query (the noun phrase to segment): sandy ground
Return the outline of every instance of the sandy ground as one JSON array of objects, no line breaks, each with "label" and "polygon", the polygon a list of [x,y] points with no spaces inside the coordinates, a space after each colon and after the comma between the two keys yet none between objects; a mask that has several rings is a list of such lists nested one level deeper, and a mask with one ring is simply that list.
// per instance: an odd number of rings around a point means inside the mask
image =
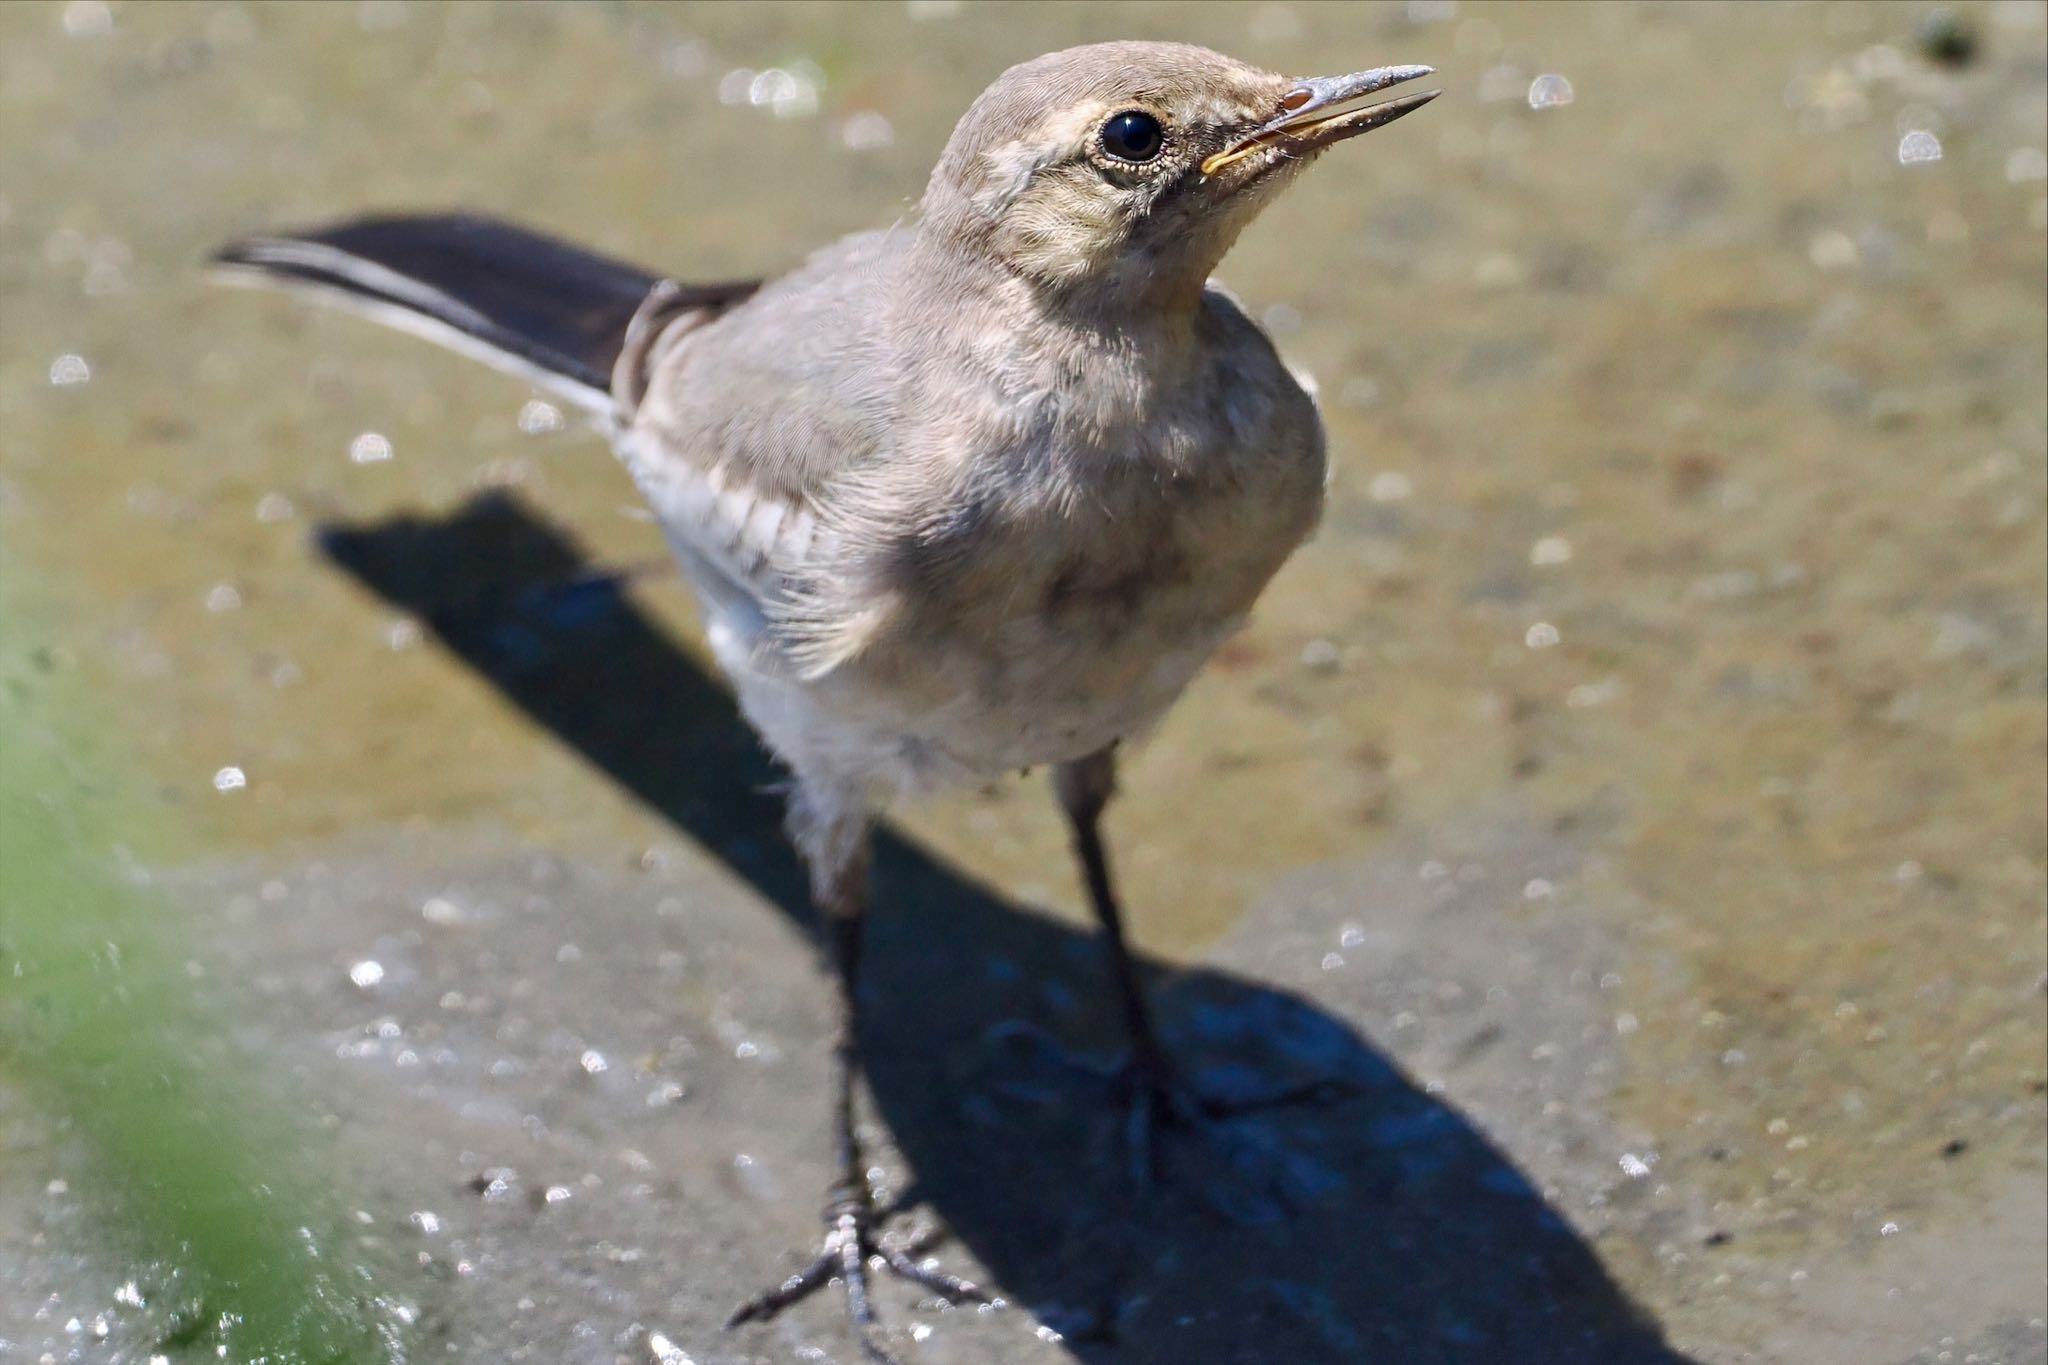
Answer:
[{"label": "sandy ground", "polygon": [[[717,1330],[730,1304],[799,1264],[825,1183],[826,999],[763,761],[697,660],[691,610],[621,472],[533,392],[358,323],[206,286],[195,263],[234,233],[380,207],[457,205],[511,215],[699,279],[743,276],[905,211],[955,115],[998,68],[1057,44],[1117,36],[1187,37],[1287,70],[1430,60],[1447,96],[1293,190],[1232,254],[1224,276],[1320,388],[1336,467],[1327,524],[1132,767],[1111,829],[1173,1047],[1204,1088],[1232,1095],[1328,1077],[1345,1093],[1178,1144],[1162,1190],[1128,1186],[1100,1064],[1117,1046],[1103,975],[1042,778],[903,813],[882,848],[873,953],[873,1151],[912,1237],[1010,1302],[985,1315],[882,1294],[905,1365],[990,1362],[2040,1362],[2048,1359],[2048,1033],[2044,738],[2048,733],[2048,15],[2035,3],[1959,7],[1967,54],[1928,38],[1917,6],[104,6],[0,7],[0,529],[14,619],[0,697],[85,699],[112,763],[78,782],[133,795],[153,832],[89,830],[159,909],[148,930],[203,1024],[153,1041],[201,1075],[231,1078],[292,1137],[248,1178],[304,1189],[305,1250],[364,1296],[392,1361],[714,1363],[855,1358],[829,1301],[735,1336]],[[177,1249],[132,1250],[150,1172],[95,1164],[99,1078],[0,1045],[0,1362],[242,1359]],[[237,1124],[144,1085],[129,1112]]]}]

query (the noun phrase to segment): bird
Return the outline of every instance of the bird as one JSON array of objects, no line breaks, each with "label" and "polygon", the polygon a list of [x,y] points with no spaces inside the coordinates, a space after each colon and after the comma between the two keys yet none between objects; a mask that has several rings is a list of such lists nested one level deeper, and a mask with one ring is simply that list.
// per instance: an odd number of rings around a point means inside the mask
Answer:
[{"label": "bird", "polygon": [[1368,102],[1378,92],[1434,73],[1418,64],[1292,79],[1191,44],[1114,41],[1053,52],[1006,69],[953,128],[914,213],[888,228],[847,236],[775,278],[691,285],[502,221],[458,212],[382,216],[234,241],[213,262],[230,279],[300,289],[517,374],[574,404],[611,439],[697,597],[708,642],[749,723],[789,773],[786,829],[802,861],[836,986],[835,1085],[830,1116],[838,1172],[824,1200],[822,1241],[801,1270],[736,1308],[727,1325],[766,1320],[825,1286],[838,1285],[864,1356],[886,1363],[869,1277],[885,1271],[953,1301],[988,1300],[981,1287],[913,1259],[884,1240],[855,1120],[861,1063],[860,972],[870,826],[895,802],[1049,766],[1119,999],[1128,1046],[1121,1089],[1140,1171],[1155,1170],[1158,1132],[1209,1113],[1167,1056],[1130,952],[1100,820],[1115,791],[1118,749],[1147,735],[1320,520],[1326,482],[1326,441],[1316,402],[1213,273],[1243,229],[1326,150],[1421,108],[1436,89]]}]

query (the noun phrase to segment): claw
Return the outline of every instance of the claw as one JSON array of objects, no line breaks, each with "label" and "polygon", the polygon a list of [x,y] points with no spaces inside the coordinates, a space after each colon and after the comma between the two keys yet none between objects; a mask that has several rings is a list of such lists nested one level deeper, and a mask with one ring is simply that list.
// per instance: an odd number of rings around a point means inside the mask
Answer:
[{"label": "claw", "polygon": [[971,1281],[923,1265],[912,1259],[908,1253],[899,1249],[884,1247],[881,1252],[885,1262],[894,1274],[934,1292],[951,1303],[975,1302],[993,1304],[998,1302]]},{"label": "claw", "polygon": [[827,1248],[807,1267],[778,1285],[757,1295],[738,1306],[725,1321],[724,1327],[729,1330],[751,1321],[767,1321],[792,1304],[801,1300],[828,1282],[838,1265],[835,1249]]},{"label": "claw", "polygon": [[865,1359],[872,1365],[897,1365],[893,1357],[874,1339],[877,1323],[869,1291],[869,1271],[877,1262],[894,1275],[918,1285],[956,1304],[967,1302],[990,1304],[998,1302],[972,1282],[920,1264],[899,1248],[880,1245],[872,1230],[873,1215],[863,1209],[839,1212],[832,1220],[821,1250],[808,1266],[778,1285],[740,1304],[724,1323],[728,1330],[749,1322],[765,1322],[836,1279],[844,1286],[848,1313]]},{"label": "claw", "polygon": [[1269,1222],[1313,1198],[1314,1188],[1303,1186],[1252,1132],[1233,1131],[1228,1124],[1264,1112],[1342,1102],[1364,1093],[1364,1086],[1344,1077],[1324,1077],[1289,1083],[1257,1093],[1206,1094],[1189,1082],[1163,1051],[1132,1050],[1119,1061],[1106,1064],[1074,1053],[1045,1030],[1033,1025],[1014,1024],[1003,1031],[1002,1041],[1028,1048],[1037,1064],[1069,1073],[1092,1085],[1108,1084],[1114,1094],[1121,1120],[1110,1132],[1121,1139],[1127,1177],[1135,1194],[1151,1196],[1167,1184],[1168,1135],[1192,1136],[1224,1158],[1241,1183],[1249,1178],[1257,1190],[1226,1189],[1215,1181],[1197,1181],[1193,1193],[1221,1217],[1233,1223]]}]

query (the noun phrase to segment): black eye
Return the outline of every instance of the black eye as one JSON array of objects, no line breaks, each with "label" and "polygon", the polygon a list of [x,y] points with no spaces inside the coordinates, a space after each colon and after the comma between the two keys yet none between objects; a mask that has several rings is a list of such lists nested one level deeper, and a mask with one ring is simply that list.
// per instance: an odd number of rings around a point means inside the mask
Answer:
[{"label": "black eye", "polygon": [[1148,162],[1159,156],[1164,144],[1164,131],[1159,121],[1151,115],[1137,111],[1125,111],[1112,116],[1104,125],[1101,132],[1101,144],[1110,156],[1129,162]]}]

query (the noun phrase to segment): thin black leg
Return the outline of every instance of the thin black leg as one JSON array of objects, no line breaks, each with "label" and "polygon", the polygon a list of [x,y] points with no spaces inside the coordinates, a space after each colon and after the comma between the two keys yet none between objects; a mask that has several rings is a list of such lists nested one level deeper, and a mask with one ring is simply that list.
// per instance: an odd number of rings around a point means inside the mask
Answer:
[{"label": "thin black leg", "polygon": [[1106,749],[1062,770],[1056,781],[1092,909],[1101,930],[1136,1068],[1163,1077],[1169,1063],[1151,1014],[1150,1005],[1126,939],[1121,908],[1114,889],[1108,852],[1101,833],[1101,816],[1114,790],[1114,755]]},{"label": "thin black leg", "polygon": [[864,869],[857,864],[828,881],[832,893],[819,896],[837,986],[838,1022],[834,1044],[836,1079],[833,1125],[838,1176],[828,1189],[822,1217],[827,1231],[821,1249],[806,1268],[737,1307],[725,1323],[728,1329],[750,1321],[765,1321],[835,1280],[841,1284],[864,1358],[874,1365],[895,1365],[892,1358],[875,1339],[876,1320],[868,1282],[871,1263],[877,1261],[891,1273],[955,1302],[990,1302],[989,1297],[969,1281],[920,1265],[901,1250],[881,1245],[876,1236],[874,1202],[857,1131],[855,1106],[860,1067],[858,987],[865,905]]},{"label": "thin black leg", "polygon": [[1101,829],[1101,817],[1115,790],[1115,754],[1111,747],[1054,770],[1054,786],[1066,816],[1092,909],[1100,926],[1130,1048],[1129,1063],[1118,1076],[1126,1115],[1125,1140],[1134,1182],[1146,1188],[1160,1179],[1161,1154],[1157,1129],[1162,1122],[1184,1124],[1193,1118],[1188,1092],[1177,1084],[1169,1058],[1159,1038],[1144,987],[1128,945]]},{"label": "thin black leg", "polygon": [[838,992],[839,1015],[834,1044],[837,1087],[834,1113],[836,1149],[840,1164],[842,1192],[847,1199],[867,1187],[855,1127],[855,1093],[860,1065],[858,984],[864,916],[833,916],[826,925]]},{"label": "thin black leg", "polygon": [[1249,1099],[1220,1100],[1204,1097],[1182,1081],[1160,1039],[1136,963],[1126,939],[1121,908],[1114,889],[1108,853],[1101,832],[1101,817],[1115,790],[1115,755],[1113,746],[1054,770],[1054,786],[1067,819],[1092,909],[1100,926],[1130,1048],[1129,1062],[1119,1077],[1127,1110],[1126,1137],[1134,1178],[1143,1186],[1159,1180],[1161,1155],[1158,1128],[1163,1124],[1184,1129],[1262,1109],[1333,1098],[1350,1090],[1344,1083],[1321,1080],[1290,1086]]}]

